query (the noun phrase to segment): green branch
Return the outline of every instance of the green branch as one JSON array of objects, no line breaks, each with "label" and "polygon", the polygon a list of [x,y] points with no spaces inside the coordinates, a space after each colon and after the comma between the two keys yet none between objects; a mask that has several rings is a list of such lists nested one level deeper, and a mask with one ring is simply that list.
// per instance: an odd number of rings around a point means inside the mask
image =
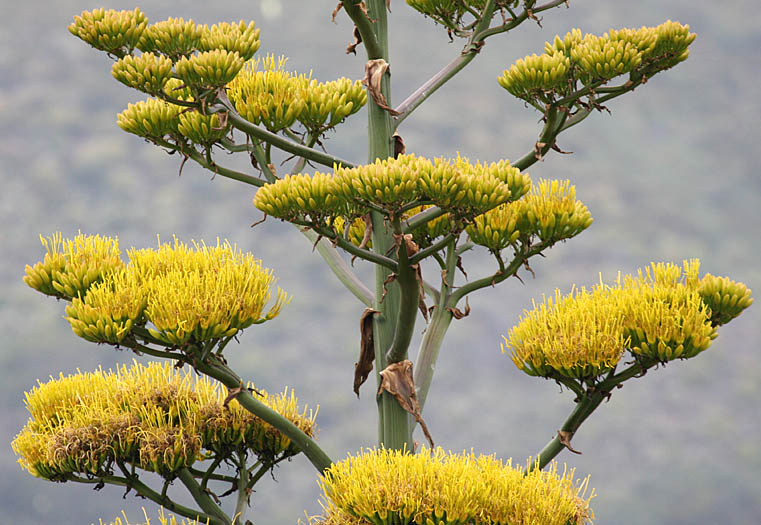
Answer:
[{"label": "green branch", "polygon": [[298,228],[311,242],[339,280],[345,287],[367,307],[372,307],[374,298],[372,292],[364,285],[341,257],[337,250],[324,238],[320,239],[318,233],[311,229],[308,229]]},{"label": "green branch", "polygon": [[533,149],[511,165],[523,171],[538,161],[542,159],[555,143],[555,139],[560,132],[565,121],[569,113],[558,108],[550,107],[545,116],[546,121],[540,136]]},{"label": "green branch", "polygon": [[274,146],[284,151],[307,159],[318,164],[330,167],[336,165],[346,167],[354,167],[353,163],[292,141],[253,124],[244,118],[236,111],[226,95],[220,94],[221,103],[213,105],[206,109],[211,113],[227,112],[228,120],[233,127],[249,135]]},{"label": "green branch", "polygon": [[305,433],[292,422],[252,396],[250,392],[243,387],[242,380],[225,365],[220,362],[212,363],[199,363],[194,364],[197,370],[219,381],[232,391],[237,391],[235,397],[242,407],[271,425],[291,440],[306,456],[319,472],[324,472],[333,462],[309,435]]},{"label": "green branch", "polygon": [[206,513],[208,516],[216,516],[221,523],[232,525],[233,522],[214,501],[207,492],[201,489],[201,487],[195,479],[192,473],[186,468],[182,468],[177,471],[178,478],[190,493],[193,498]]},{"label": "green branch", "polygon": [[315,228],[311,223],[300,223],[296,222],[293,224],[301,224],[302,226],[311,228],[320,235],[335,242],[341,248],[351,254],[368,261],[393,271],[397,271],[397,262],[392,259],[374,251],[358,247],[334,232],[325,228]]},{"label": "green branch", "polygon": [[399,261],[395,281],[400,289],[401,296],[393,340],[386,354],[387,364],[399,362],[407,358],[407,354],[414,329],[420,302],[420,289],[416,271],[411,261],[408,257],[406,244],[402,238],[401,245],[397,247]]}]

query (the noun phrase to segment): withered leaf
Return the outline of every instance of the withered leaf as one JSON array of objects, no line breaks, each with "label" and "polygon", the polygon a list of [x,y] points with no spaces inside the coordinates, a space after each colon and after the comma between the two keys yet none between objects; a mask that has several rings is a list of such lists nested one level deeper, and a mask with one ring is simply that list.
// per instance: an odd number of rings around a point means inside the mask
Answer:
[{"label": "withered leaf", "polygon": [[359,388],[366,380],[373,368],[374,358],[374,349],[373,328],[372,323],[374,314],[380,312],[366,307],[361,317],[360,322],[361,339],[359,360],[355,364],[354,383],[353,388],[355,393],[359,398]]},{"label": "withered leaf", "polygon": [[336,7],[333,11],[331,16],[331,20],[335,25],[336,23],[336,17],[343,6],[343,2],[339,1]]},{"label": "withered leaf", "polygon": [[558,430],[557,435],[558,433],[558,438],[560,443],[566,447],[569,451],[575,454],[581,455],[582,453],[579,451],[574,449],[571,445],[571,439],[575,433],[566,431]]},{"label": "withered leaf", "polygon": [[358,45],[362,43],[362,39],[361,34],[358,29],[356,25],[355,25],[353,30],[353,34],[354,42],[348,44],[346,50],[346,54],[356,54],[356,49]]},{"label": "withered leaf", "polygon": [[454,318],[458,320],[463,318],[469,315],[471,309],[468,302],[468,298],[466,296],[466,303],[464,312],[460,310],[456,307],[452,308],[452,307],[446,309],[451,312]]},{"label": "withered leaf", "polygon": [[405,154],[406,148],[403,140],[401,136],[396,131],[391,138],[394,140],[394,156],[395,160],[400,155]]},{"label": "withered leaf", "polygon": [[395,116],[400,113],[389,107],[381,89],[382,78],[389,68],[389,64],[384,59],[375,59],[367,61],[366,66],[365,75],[362,80],[362,84],[366,86],[370,95],[378,106]]},{"label": "withered leaf", "polygon": [[430,433],[421,415],[420,406],[416,395],[416,391],[414,385],[412,369],[413,365],[408,359],[388,365],[381,373],[381,382],[378,392],[379,396],[385,391],[394,396],[404,410],[410,413],[420,425],[432,449],[435,447]]}]

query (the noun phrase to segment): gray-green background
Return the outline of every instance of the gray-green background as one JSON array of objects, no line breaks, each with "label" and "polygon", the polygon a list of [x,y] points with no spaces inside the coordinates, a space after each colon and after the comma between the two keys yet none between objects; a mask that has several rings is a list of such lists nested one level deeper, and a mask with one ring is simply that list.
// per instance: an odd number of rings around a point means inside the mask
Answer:
[{"label": "gray-green background", "polygon": [[[761,292],[761,186],[758,157],[761,134],[761,22],[757,2],[584,2],[571,0],[571,6],[544,13],[543,28],[528,22],[512,33],[489,39],[479,58],[400,127],[409,152],[429,156],[461,154],[486,161],[523,156],[536,139],[539,115],[503,91],[494,80],[513,60],[542,49],[545,41],[574,27],[598,34],[612,27],[655,25],[670,18],[689,24],[698,35],[688,61],[609,105],[614,114],[598,113],[560,137],[559,145],[574,155],[553,154],[529,170],[533,177],[570,178],[595,218],[592,228],[533,263],[537,279],[512,280],[471,297],[471,317],[455,322],[444,347],[424,416],[438,444],[454,451],[468,449],[523,461],[547,442],[572,407],[572,396],[552,383],[523,376],[499,350],[501,338],[535,297],[598,280],[598,271],[608,278],[650,263],[700,257],[703,271],[732,277]],[[295,297],[277,320],[252,329],[227,353],[235,369],[271,391],[290,385],[305,403],[319,404],[320,443],[334,459],[374,444],[375,414],[372,386],[367,384],[359,401],[350,392],[362,306],[338,284],[296,229],[272,219],[252,230],[248,226],[262,216],[251,206],[252,189],[188,165],[178,178],[179,160],[118,129],[114,115],[141,96],[111,79],[109,59],[71,36],[65,29],[74,14],[99,6],[132,9],[132,2],[36,1],[0,3],[0,287],[0,384],[2,404],[0,443],[0,523],[88,523],[112,519],[124,508],[133,522],[142,518],[141,501],[111,486],[97,493],[88,487],[39,481],[20,470],[9,444],[26,420],[23,392],[49,376],[132,361],[133,355],[79,341],[62,317],[64,305],[35,293],[21,282],[24,266],[42,256],[38,234],[88,232],[119,236],[121,246],[151,246],[176,232],[183,240],[227,238],[274,268],[280,285]],[[573,443],[584,455],[560,455],[581,476],[591,475],[598,524],[749,524],[761,520],[761,369],[759,359],[761,312],[758,303],[723,330],[711,349],[693,361],[673,363],[627,384],[583,426]],[[343,54],[352,29],[344,14],[330,24],[334,2],[266,1],[258,2],[145,2],[140,6],[153,21],[180,15],[204,23],[254,18],[261,29],[262,53],[287,54],[290,68],[326,81],[339,76],[362,78],[363,58]],[[459,52],[461,42],[449,43],[445,32],[397,0],[391,16],[393,101],[397,103]],[[299,456],[257,486],[251,518],[257,524],[290,523],[319,511],[315,471]],[[361,162],[366,157],[365,112],[351,118],[325,143],[332,153]],[[494,262],[483,252],[466,260],[471,278],[493,271]],[[247,163],[227,157],[222,162],[244,169]],[[358,271],[368,280],[370,268],[358,263]]]}]

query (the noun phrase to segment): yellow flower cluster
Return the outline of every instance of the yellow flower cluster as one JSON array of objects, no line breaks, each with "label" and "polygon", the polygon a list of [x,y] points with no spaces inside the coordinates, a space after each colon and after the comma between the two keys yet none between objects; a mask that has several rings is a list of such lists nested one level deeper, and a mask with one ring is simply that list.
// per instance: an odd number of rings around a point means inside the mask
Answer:
[{"label": "yellow flower cluster", "polygon": [[195,54],[189,57],[184,56],[175,63],[176,75],[188,85],[206,89],[222,87],[233,80],[243,67],[244,61],[236,51],[229,51],[225,49],[216,49]]},{"label": "yellow flower cluster", "polygon": [[326,516],[312,518],[309,522],[335,525],[344,524],[401,525],[411,523],[438,525],[450,524],[499,525],[517,524],[546,525],[588,524],[594,516],[588,502],[595,495],[586,496],[588,479],[574,483],[572,468],[560,475],[555,464],[546,470],[533,470],[526,474],[524,469],[513,467],[509,460],[506,464],[492,456],[477,456],[472,453],[452,454],[438,448],[432,451],[424,447],[418,455],[396,450],[379,449],[366,451],[331,466],[320,483],[324,492]]},{"label": "yellow flower cluster", "polygon": [[570,94],[577,81],[587,84],[605,82],[620,75],[628,73],[649,76],[669,68],[688,58],[688,47],[695,38],[695,34],[689,32],[689,27],[670,20],[658,26],[629,29],[611,30],[601,36],[588,34],[583,37],[579,28],[567,33],[563,39],[556,35],[553,43],[546,42],[544,54],[528,56],[516,62],[498,78],[499,84],[516,97],[531,101],[540,100],[546,102],[552,99],[546,96],[557,94],[562,96]]},{"label": "yellow flower cluster", "polygon": [[562,181],[540,179],[539,184],[520,200],[499,206],[476,218],[466,231],[474,243],[485,246],[496,253],[515,243],[519,239],[528,244],[535,235],[543,242],[551,244],[574,237],[590,226],[593,222],[593,218],[584,204],[576,199],[575,188],[568,180]]},{"label": "yellow flower cluster", "polygon": [[128,55],[115,62],[112,68],[112,74],[115,79],[127,86],[152,95],[161,93],[165,85],[172,75],[172,62],[169,58],[151,53],[144,53],[138,57]]},{"label": "yellow flower cluster", "polygon": [[[160,506],[158,513],[158,520],[160,525],[201,525],[204,523],[208,525],[209,521],[203,522],[196,520],[192,520],[185,518],[178,518],[172,514],[166,514],[164,508]],[[100,519],[99,520],[99,525],[131,525],[131,524],[124,511],[121,512],[122,516],[110,521],[107,523]],[[143,507],[143,512],[145,521],[140,523],[142,525],[151,525],[150,518]]]},{"label": "yellow flower cluster", "polygon": [[86,42],[95,48],[116,56],[121,57],[132,52],[137,47],[141,37],[147,26],[148,22],[147,17],[137,8],[133,11],[124,11],[106,10],[102,8],[91,11],[84,11],[78,16],[74,16],[74,22],[68,26],[68,30],[75,36]]},{"label": "yellow flower cluster", "polygon": [[256,29],[253,20],[247,24],[242,20],[237,23],[230,24],[224,23],[215,24],[210,27],[204,26],[204,30],[201,36],[200,49],[205,51],[209,51],[217,49],[223,49],[232,52],[237,52],[244,61],[250,60],[259,48],[260,44],[259,36],[260,30]]},{"label": "yellow flower cluster", "polygon": [[142,52],[158,52],[176,61],[183,57],[188,57],[200,48],[201,38],[205,32],[203,26],[199,26],[191,19],[186,21],[182,18],[170,18],[166,20],[154,23],[146,28],[137,46]]},{"label": "yellow flower cluster", "polygon": [[[267,460],[299,453],[287,437],[247,411],[234,401],[225,406],[226,391],[217,384],[190,371],[182,372],[169,363],[135,364],[130,367],[123,366],[116,371],[79,373],[41,383],[26,394],[26,406],[32,416],[12,444],[21,466],[35,476],[55,480],[68,473],[99,475],[110,473],[116,462],[169,476],[177,470],[202,459],[204,449],[226,458],[241,446]],[[292,391],[271,395],[259,389],[259,400],[291,421],[310,436],[315,432],[315,413],[306,407],[300,408]]]},{"label": "yellow flower cluster", "polygon": [[121,260],[118,239],[97,236],[87,236],[80,233],[73,239],[64,239],[60,232],[47,238],[39,237],[46,250],[43,261],[37,262],[33,267],[27,264],[23,280],[28,286],[45,294],[69,300],[76,297],[85,295],[90,287],[106,278],[124,266]]},{"label": "yellow flower cluster", "polygon": [[276,317],[287,300],[286,295],[278,288],[274,305],[265,313],[264,308],[271,298],[272,273],[250,254],[244,254],[226,242],[212,247],[196,244],[191,248],[175,239],[174,245],[162,244],[155,250],[132,250],[128,252],[130,263],[125,266],[121,260],[116,239],[80,235],[73,240],[64,240],[59,233],[43,242],[48,249],[45,259],[32,267],[28,266],[24,281],[30,286],[44,293],[73,301],[66,308],[67,318],[76,334],[92,342],[120,344],[134,327],[147,325],[151,336],[168,345],[196,344],[232,336],[253,324],[258,324]]},{"label": "yellow flower cluster", "polygon": [[[472,164],[460,156],[454,161],[439,158],[434,161],[412,155],[401,155],[397,158],[378,160],[374,163],[353,168],[335,167],[333,176],[317,173],[312,177],[302,175],[285,178],[258,190],[254,200],[255,206],[270,215],[286,220],[293,220],[307,216],[319,223],[325,216],[349,213],[354,216],[364,214],[369,204],[380,206],[392,212],[417,201],[436,204],[459,217],[472,217],[511,200],[517,200],[530,189],[530,178],[505,161],[489,164]],[[447,221],[437,222],[437,234],[445,229]]]},{"label": "yellow flower cluster", "polygon": [[223,126],[221,122],[218,114],[203,115],[199,110],[180,111],[178,116],[177,131],[183,136],[192,142],[198,144],[209,145],[222,139],[227,133],[229,129],[228,125]]},{"label": "yellow flower cluster", "polygon": [[270,56],[248,62],[241,73],[228,85],[228,94],[236,109],[243,117],[255,124],[261,124],[271,131],[276,132],[291,127],[298,121],[310,131],[322,130],[335,126],[344,119],[360,110],[367,100],[367,94],[360,82],[342,78],[333,82],[319,83],[307,76],[291,74],[284,69],[287,58]]},{"label": "yellow flower cluster", "polygon": [[[670,263],[656,263],[632,276],[619,277],[614,285],[597,284],[590,291],[583,288],[564,296],[559,291],[532,310],[525,312],[519,324],[511,329],[502,346],[503,353],[510,353],[517,367],[530,375],[547,377],[560,376],[576,379],[590,379],[614,369],[626,351],[651,363],[690,358],[707,349],[717,334],[717,326],[735,317],[751,304],[750,292],[743,284],[709,275],[698,278],[699,260],[684,261],[682,268]],[[735,303],[731,315],[724,318],[718,305]],[[712,308],[717,308],[717,314],[712,315]]]},{"label": "yellow flower cluster", "polygon": [[179,106],[157,99],[152,98],[132,104],[130,103],[126,109],[117,115],[117,124],[123,130],[147,139],[160,140],[167,136],[178,136],[179,120],[178,116],[183,109]]}]

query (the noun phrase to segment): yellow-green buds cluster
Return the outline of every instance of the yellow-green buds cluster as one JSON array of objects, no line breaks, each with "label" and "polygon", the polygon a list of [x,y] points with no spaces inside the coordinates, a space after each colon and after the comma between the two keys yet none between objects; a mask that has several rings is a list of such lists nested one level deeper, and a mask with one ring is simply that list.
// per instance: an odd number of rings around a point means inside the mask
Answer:
[{"label": "yellow-green buds cluster", "polygon": [[152,95],[161,93],[167,81],[172,77],[172,61],[168,58],[150,53],[145,53],[138,57],[128,55],[115,62],[112,68],[112,75],[119,81],[127,86]]},{"label": "yellow-green buds cluster", "polygon": [[272,54],[263,59],[257,59],[246,63],[242,71],[228,86],[228,95],[236,110],[247,120],[255,124],[261,124],[271,131],[276,132],[294,125],[304,106],[302,94],[305,87],[309,83],[309,79],[302,75],[293,75],[283,70],[287,59],[283,57],[275,58]]},{"label": "yellow-green buds cluster", "polygon": [[70,300],[75,297],[84,296],[92,286],[106,278],[123,267],[117,239],[98,236],[77,235],[74,239],[64,239],[61,233],[56,233],[49,238],[39,237],[46,250],[43,261],[37,263],[33,266],[26,266],[26,274],[23,279],[26,284],[44,294]]},{"label": "yellow-green buds cluster", "polygon": [[[589,379],[604,374],[616,366],[626,351],[651,363],[690,358],[707,349],[717,334],[717,326],[721,324],[721,312],[713,318],[711,305],[726,296],[719,290],[723,282],[732,297],[737,297],[735,304],[751,305],[750,291],[742,284],[707,275],[702,279],[698,278],[699,261],[691,260],[680,267],[673,264],[655,263],[633,276],[619,277],[614,285],[597,284],[590,291],[583,288],[565,296],[556,291],[555,295],[524,314],[519,324],[511,329],[502,346],[503,353],[510,352],[517,367],[530,375],[549,377],[561,376],[576,379]],[[739,308],[732,314],[739,315],[743,308]]]},{"label": "yellow-green buds cluster", "polygon": [[670,68],[685,60],[689,57],[689,52],[688,47],[696,37],[696,33],[689,33],[689,25],[683,25],[679,23],[670,20],[654,28],[656,38],[654,46],[646,52],[644,57],[646,62],[651,65],[655,71],[648,71],[651,75],[652,73]]},{"label": "yellow-green buds cluster", "polygon": [[335,185],[332,175],[316,172],[312,177],[302,174],[294,175],[288,175],[272,184],[268,184],[258,190],[253,201],[255,206],[265,213],[291,222],[308,214],[314,222],[320,223],[323,217],[339,214],[344,201],[335,194]]},{"label": "yellow-green buds cluster", "polygon": [[144,52],[157,52],[169,57],[174,61],[189,56],[200,48],[202,36],[205,32],[203,26],[197,26],[192,19],[186,21],[182,18],[171,18],[152,24],[146,28],[141,37],[137,47]]},{"label": "yellow-green buds cluster", "polygon": [[689,57],[688,47],[695,38],[695,34],[689,32],[689,26],[684,26],[676,22],[668,21],[656,27],[643,27],[637,30],[629,29],[611,30],[601,36],[588,34],[583,37],[579,29],[572,30],[562,39],[557,35],[552,43],[545,43],[545,52],[541,55],[532,55],[519,60],[498,79],[500,85],[516,97],[532,102],[550,103],[558,97],[569,96],[578,83],[600,85],[617,76],[630,73],[634,76],[649,76],[673,66]]},{"label": "yellow-green buds cluster", "polygon": [[118,57],[122,57],[130,53],[136,48],[141,37],[147,26],[147,17],[137,8],[133,11],[124,11],[106,10],[102,8],[91,11],[84,11],[78,16],[74,16],[74,22],[68,26],[69,31],[75,36],[88,43],[93,47]]},{"label": "yellow-green buds cluster", "polygon": [[259,38],[260,30],[255,28],[255,23],[252,21],[247,24],[242,20],[237,23],[221,23],[212,25],[210,29],[204,26],[204,31],[201,36],[200,45],[200,49],[207,51],[218,49],[223,49],[232,52],[237,52],[244,61],[251,59],[260,46],[260,42]]},{"label": "yellow-green buds cluster", "polygon": [[73,240],[63,240],[60,233],[43,242],[48,249],[44,261],[27,268],[26,283],[39,291],[72,301],[66,310],[67,318],[76,334],[92,342],[121,344],[135,326],[146,326],[153,339],[168,345],[198,344],[230,337],[249,326],[267,321],[278,315],[287,298],[279,288],[274,305],[265,313],[264,308],[271,298],[272,273],[250,254],[244,254],[228,243],[219,243],[212,247],[195,243],[192,249],[175,239],[174,245],[162,244],[155,250],[132,250],[128,252],[130,263],[126,266],[120,261],[117,241],[113,239],[80,235]]},{"label": "yellow-green buds cluster", "polygon": [[307,129],[313,131],[336,126],[347,117],[357,112],[367,103],[367,93],[360,81],[352,81],[346,77],[338,80],[325,83],[318,83],[314,80],[310,81],[304,92],[304,106],[298,119]]},{"label": "yellow-green buds cluster", "polygon": [[[365,238],[366,224],[363,218],[357,218],[350,222],[348,234],[345,230],[347,220],[341,216],[336,216],[333,220],[332,225],[333,229],[341,236],[346,238],[353,244],[357,246],[361,245]],[[366,245],[368,248],[372,247],[372,242],[369,238]]]},{"label": "yellow-green buds cluster", "polygon": [[418,455],[404,451],[381,449],[367,450],[332,465],[320,481],[327,516],[314,518],[311,523],[332,524],[393,524],[420,523],[441,525],[454,523],[478,525],[532,523],[547,525],[581,525],[589,522],[593,516],[589,503],[594,494],[587,496],[588,478],[581,481],[574,480],[574,469],[559,474],[554,463],[546,470],[535,469],[528,472],[490,456],[477,456],[471,452],[459,454],[448,453],[439,448],[432,451],[424,447]]},{"label": "yellow-green buds cluster", "polygon": [[75,297],[66,308],[67,319],[70,323],[75,334],[91,342],[102,343],[119,344],[131,330],[135,324],[141,322],[148,299],[138,283],[134,282],[135,275],[123,267],[120,271],[114,273],[107,279],[92,286],[83,297]]},{"label": "yellow-green buds cluster", "polygon": [[175,63],[176,75],[187,84],[205,88],[219,88],[232,81],[243,67],[244,61],[236,51],[231,52],[224,49],[217,49],[181,58]]},{"label": "yellow-green buds cluster", "polygon": [[642,55],[636,44],[628,39],[613,39],[607,33],[601,37],[593,35],[588,35],[576,46],[571,51],[571,58],[585,74],[580,75],[580,80],[586,84],[602,80],[607,80],[632,71],[642,62]]},{"label": "yellow-green buds cluster", "polygon": [[586,206],[580,201],[576,200],[575,189],[568,180],[562,181],[540,179],[539,183],[522,199],[498,207],[476,218],[472,225],[466,229],[473,243],[485,246],[496,253],[515,243],[519,239],[529,244],[534,236],[549,245],[574,237],[590,226],[593,220]]},{"label": "yellow-green buds cluster", "polygon": [[170,136],[176,136],[179,132],[179,114],[183,111],[182,107],[157,99],[152,98],[132,104],[130,103],[126,109],[117,115],[117,124],[124,131],[152,140],[158,140]]},{"label": "yellow-green buds cluster", "polygon": [[[207,450],[224,459],[242,446],[266,460],[299,453],[288,438],[244,409],[235,401],[226,404],[226,391],[206,378],[200,378],[191,372],[181,372],[169,363],[123,366],[115,372],[80,373],[42,383],[26,394],[26,406],[32,416],[12,444],[22,467],[37,477],[60,481],[67,474],[108,475],[116,462],[172,477],[178,469],[203,459],[202,451]],[[310,436],[314,431],[314,414],[305,407],[300,408],[293,392],[270,395],[258,389],[260,401],[292,422]]]},{"label": "yellow-green buds cluster", "polygon": [[719,326],[727,323],[736,317],[752,304],[751,291],[745,284],[731,280],[726,277],[716,277],[709,273],[704,276],[699,285],[699,292],[702,299],[709,308],[711,321],[714,326]]},{"label": "yellow-green buds cluster", "polygon": [[218,114],[204,115],[198,110],[186,111],[179,112],[179,121],[177,127],[178,132],[194,143],[208,145],[220,140],[227,134],[229,127],[222,125]]},{"label": "yellow-green buds cluster", "polygon": [[414,205],[401,218],[408,218],[423,209],[415,203],[427,206],[433,203],[446,210],[450,214],[414,233],[422,240],[447,233],[460,218],[469,221],[474,217],[503,203],[522,197],[531,186],[530,178],[504,161],[488,164],[470,164],[467,159],[459,157],[455,160],[437,159],[433,161],[412,155],[401,155],[397,158],[378,159],[374,163],[353,168],[335,167],[333,176],[317,172],[313,178],[304,175],[290,176],[259,189],[253,204],[265,213],[288,221],[303,220],[307,217],[320,225],[325,217],[332,216],[334,220],[329,222],[343,230],[344,219],[336,223],[335,217],[342,216],[353,220],[365,213],[370,206],[379,206],[393,214],[405,206]]},{"label": "yellow-green buds cluster", "polygon": [[510,93],[519,98],[529,100],[542,96],[548,92],[565,87],[568,83],[567,75],[570,69],[570,59],[561,52],[555,52],[551,54],[531,55],[517,61],[498,78],[498,83]]},{"label": "yellow-green buds cluster", "polygon": [[319,83],[307,76],[293,74],[284,70],[287,58],[270,56],[247,63],[243,70],[228,87],[228,94],[236,109],[243,117],[255,124],[260,124],[275,132],[292,127],[298,121],[311,132],[321,131],[334,126],[350,115],[360,110],[367,100],[367,94],[360,81],[352,81],[345,78],[325,83]]}]

